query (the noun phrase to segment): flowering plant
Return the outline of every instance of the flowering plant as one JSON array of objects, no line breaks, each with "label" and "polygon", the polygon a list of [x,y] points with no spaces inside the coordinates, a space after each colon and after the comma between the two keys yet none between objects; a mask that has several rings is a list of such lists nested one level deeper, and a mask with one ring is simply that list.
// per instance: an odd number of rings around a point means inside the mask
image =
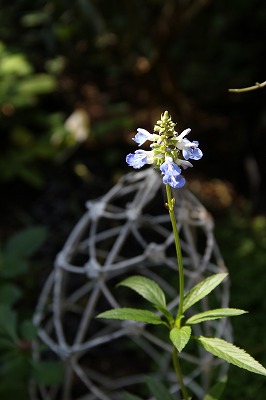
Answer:
[{"label": "flowering plant", "polygon": [[[118,308],[106,311],[97,316],[101,318],[106,318],[137,321],[155,325],[164,325],[169,331],[169,339],[173,346],[173,366],[178,380],[182,398],[186,400],[190,400],[189,389],[185,385],[179,359],[180,354],[190,340],[196,340],[201,346],[214,355],[241,368],[266,376],[266,369],[258,362],[243,350],[228,342],[223,339],[203,336],[192,336],[192,329],[193,325],[217,319],[244,314],[246,311],[234,308],[219,308],[209,310],[187,317],[187,310],[208,295],[227,277],[227,273],[218,273],[208,277],[194,286],[186,294],[184,288],[184,272],[182,255],[179,236],[174,208],[175,200],[172,193],[173,189],[182,188],[185,184],[185,179],[181,174],[181,168],[185,169],[193,166],[189,160],[198,160],[202,158],[203,154],[197,141],[190,142],[185,136],[189,133],[190,129],[185,130],[179,134],[175,131],[175,125],[166,110],[160,120],[156,122],[153,135],[145,129],[139,128],[133,140],[140,146],[148,140],[152,142],[150,146],[151,150],[147,151],[139,149],[132,154],[127,154],[126,163],[137,170],[147,164],[153,165],[154,169],[163,175],[162,180],[165,185],[167,200],[165,205],[168,210],[173,230],[177,260],[178,280],[179,285],[178,289],[179,301],[177,312],[173,314],[167,309],[165,295],[162,289],[155,281],[143,276],[131,276],[120,282],[119,286],[125,286],[136,292],[153,305],[157,313],[148,310],[133,308]],[[219,399],[217,393],[214,398],[207,394],[205,399]]]},{"label": "flowering plant", "polygon": [[[128,165],[138,169],[147,164],[153,164],[154,168],[161,171],[163,175],[163,183],[169,185],[173,188],[182,188],[185,184],[185,179],[181,174],[181,167],[185,169],[193,166],[187,159],[198,160],[202,157],[203,153],[198,147],[198,142],[196,141],[190,142],[185,136],[192,130],[188,128],[179,135],[175,130],[175,124],[174,124],[166,111],[154,126],[154,134],[149,133],[147,130],[141,128],[137,129],[137,133],[133,139],[140,146],[148,140],[154,142],[149,146],[153,149],[150,151],[141,150],[136,150],[134,154],[128,154],[126,158]],[[181,151],[183,158],[180,158]]]}]

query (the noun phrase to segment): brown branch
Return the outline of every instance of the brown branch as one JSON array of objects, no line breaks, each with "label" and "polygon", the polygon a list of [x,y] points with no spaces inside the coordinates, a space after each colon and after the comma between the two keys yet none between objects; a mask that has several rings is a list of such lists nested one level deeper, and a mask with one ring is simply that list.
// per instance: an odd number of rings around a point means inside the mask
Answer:
[{"label": "brown branch", "polygon": [[253,86],[248,87],[244,88],[236,89],[228,89],[229,92],[236,93],[246,92],[254,90],[265,87],[266,85],[266,81],[262,82],[264,83],[258,83],[258,82]]}]

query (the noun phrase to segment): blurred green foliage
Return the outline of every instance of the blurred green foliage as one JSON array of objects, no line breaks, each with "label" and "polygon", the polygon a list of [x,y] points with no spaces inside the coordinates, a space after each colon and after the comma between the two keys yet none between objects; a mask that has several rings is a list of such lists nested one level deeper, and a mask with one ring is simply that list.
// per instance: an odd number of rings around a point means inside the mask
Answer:
[{"label": "blurred green foliage", "polygon": [[56,87],[56,81],[50,74],[35,74],[33,68],[23,53],[9,51],[4,44],[0,42],[0,55],[1,59],[0,70],[0,83],[1,81],[0,92],[1,96],[0,101],[4,110],[8,113],[8,105],[10,108],[9,112],[12,112],[12,108],[21,107],[26,107],[35,103],[38,95],[54,91]]},{"label": "blurred green foliage", "polygon": [[[19,177],[30,184],[36,186],[40,186],[42,182],[42,177],[39,169],[37,163],[39,159],[44,160],[51,159],[55,154],[57,149],[52,146],[50,138],[52,132],[58,129],[62,129],[62,115],[53,113],[48,116],[40,107],[39,98],[43,95],[54,92],[57,84],[55,77],[47,73],[36,73],[33,66],[22,51],[12,49],[0,42],[0,105],[2,113],[0,117],[1,127],[1,137],[2,143],[1,147],[0,170],[0,181],[9,181],[17,177]],[[34,124],[39,131],[35,131]]]},{"label": "blurred green foliage", "polygon": [[[248,216],[249,208],[246,204],[242,210],[231,210],[225,218],[217,223],[217,238],[228,268],[231,280],[230,303],[242,307],[250,313],[244,318],[240,318],[239,321],[232,321],[234,332],[234,342],[242,346],[265,366],[266,364],[265,310],[266,306],[265,290],[266,242],[266,217],[262,215],[254,217]],[[224,398],[229,400],[238,398],[245,399],[255,398],[259,400],[264,400],[265,379],[258,376],[251,376],[248,374],[242,374],[234,367],[230,367],[229,377]]]},{"label": "blurred green foliage", "polygon": [[[12,3],[2,0],[0,17],[0,35],[2,42],[3,67],[0,67],[0,119],[3,141],[0,179],[7,181],[17,176],[36,186],[41,184],[41,178],[45,169],[42,161],[54,160],[59,150],[52,138],[53,134],[65,136],[64,119],[78,107],[86,110],[92,125],[91,136],[100,142],[99,147],[105,145],[114,149],[120,146],[126,132],[142,122],[149,129],[160,112],[167,109],[175,116],[182,128],[188,126],[197,129],[197,137],[202,133],[201,141],[205,156],[200,168],[215,176],[229,176],[242,190],[248,190],[243,180],[244,158],[254,154],[264,180],[266,173],[264,158],[265,147],[260,145],[265,123],[263,105],[264,91],[242,95],[228,94],[229,87],[243,87],[265,79],[265,47],[266,5],[264,0],[243,1],[237,0],[200,1],[160,0],[133,1],[115,0],[79,0],[74,2],[54,0],[21,0]],[[224,163],[224,157],[230,157],[231,163]],[[113,166],[120,157],[113,157]]]},{"label": "blurred green foliage", "polygon": [[0,304],[0,394],[2,399],[16,400],[18,397],[18,392],[20,400],[29,400],[29,382],[31,379],[40,384],[45,384],[54,385],[60,382],[63,378],[63,366],[57,361],[44,360],[40,361],[32,358],[32,343],[37,337],[37,333],[36,329],[30,320],[24,320],[18,325],[18,314],[8,306]]},{"label": "blurred green foliage", "polygon": [[47,232],[45,228],[32,226],[16,233],[3,244],[0,248],[0,276],[1,280],[0,287],[0,298],[2,303],[11,305],[17,301],[21,294],[19,287],[10,283],[9,280],[19,277],[29,272],[30,265],[30,261],[29,257],[42,245],[47,236]]},{"label": "blurred green foliage", "polygon": [[63,378],[63,368],[60,363],[50,360],[44,360],[40,361],[32,356],[33,347],[32,346],[37,337],[37,331],[31,320],[25,317],[26,310],[16,310],[18,302],[25,294],[22,289],[23,285],[19,282],[19,278],[31,273],[32,262],[29,258],[40,248],[47,236],[46,228],[40,227],[34,227],[32,226],[16,233],[1,246],[0,253],[0,365],[0,396],[4,399],[17,399],[18,393],[21,400],[29,400],[29,382],[31,378],[40,384],[56,384]]}]

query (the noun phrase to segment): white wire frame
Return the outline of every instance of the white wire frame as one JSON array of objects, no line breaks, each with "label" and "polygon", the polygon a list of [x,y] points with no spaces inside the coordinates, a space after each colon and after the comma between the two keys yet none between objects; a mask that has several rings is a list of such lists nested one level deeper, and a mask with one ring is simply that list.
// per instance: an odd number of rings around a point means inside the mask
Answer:
[{"label": "white wire frame", "polygon": [[[60,253],[57,255],[54,266],[41,292],[33,320],[38,329],[38,340],[35,344],[34,358],[42,358],[40,344],[45,344],[54,358],[62,360],[65,367],[65,379],[59,387],[41,387],[31,383],[31,396],[32,400],[121,400],[123,391],[138,387],[144,382],[148,371],[144,373],[124,368],[124,373],[117,376],[113,373],[121,353],[127,353],[127,348],[135,345],[134,353],[139,353],[148,365],[152,364],[153,374],[166,382],[170,392],[178,396],[179,387],[171,366],[171,357],[172,347],[168,341],[157,337],[156,332],[148,328],[144,324],[124,321],[96,320],[97,314],[107,309],[124,306],[125,294],[119,299],[119,291],[114,290],[114,284],[126,276],[134,274],[141,274],[155,280],[164,290],[168,299],[168,309],[175,311],[179,302],[176,287],[178,266],[174,251],[174,240],[167,211],[163,207],[164,200],[160,176],[151,168],[143,171],[126,175],[104,196],[86,204],[87,210],[70,234]],[[214,225],[211,216],[198,200],[186,189],[174,190],[176,218],[181,239],[181,245],[185,270],[185,289],[189,290],[193,285],[211,274],[227,271],[213,232]],[[185,382],[196,398],[200,400],[210,384],[212,372],[216,366],[219,375],[226,375],[227,365],[201,349],[197,349],[193,354],[182,352],[181,359],[191,366],[190,371],[185,377]],[[194,335],[212,335],[232,341],[231,325],[226,319],[198,325],[194,328]],[[215,301],[222,307],[227,307],[229,302],[229,282],[227,278],[215,291]],[[98,367],[106,362],[106,350],[111,353],[108,372]],[[209,306],[208,300],[204,299],[199,306],[199,311],[207,310]],[[97,354],[97,367],[93,366],[95,354]],[[83,389],[82,393],[75,387],[80,385]],[[137,355],[134,363],[139,362]],[[123,359],[122,370],[125,363]]]}]

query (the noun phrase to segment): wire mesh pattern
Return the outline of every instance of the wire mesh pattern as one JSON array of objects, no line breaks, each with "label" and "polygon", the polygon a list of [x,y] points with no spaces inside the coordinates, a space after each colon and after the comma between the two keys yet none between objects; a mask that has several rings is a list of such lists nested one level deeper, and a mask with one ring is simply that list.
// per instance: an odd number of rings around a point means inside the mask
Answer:
[{"label": "wire mesh pattern", "polygon": [[[151,168],[143,171],[126,175],[104,196],[86,204],[87,210],[72,231],[61,252],[57,255],[53,269],[41,292],[33,320],[38,329],[39,342],[35,344],[35,358],[41,357],[39,346],[45,344],[48,348],[46,357],[63,360],[65,371],[63,384],[51,387],[31,385],[31,399],[56,400],[122,400],[124,391],[138,393],[150,371],[157,378],[166,383],[170,391],[178,398],[179,387],[171,365],[172,347],[169,342],[167,330],[163,327],[149,327],[141,323],[94,318],[101,312],[114,307],[129,306],[144,308],[148,305],[128,289],[115,287],[119,281],[133,274],[140,274],[155,280],[165,291],[168,302],[168,310],[176,311],[178,303],[177,289],[178,285],[174,240],[168,213],[165,207],[160,175]],[[199,201],[186,189],[174,190],[176,215],[181,241],[185,272],[185,290],[189,289],[210,274],[227,271],[214,237],[212,218]],[[185,382],[195,398],[201,399],[209,385],[213,371],[221,375],[226,374],[227,365],[195,345],[188,353],[182,351],[182,361],[186,371]],[[195,335],[212,335],[231,341],[231,326],[227,320],[221,319],[193,327]],[[212,307],[227,307],[229,299],[229,283],[227,278],[214,292],[210,300],[204,299],[190,312],[204,311]]]}]

